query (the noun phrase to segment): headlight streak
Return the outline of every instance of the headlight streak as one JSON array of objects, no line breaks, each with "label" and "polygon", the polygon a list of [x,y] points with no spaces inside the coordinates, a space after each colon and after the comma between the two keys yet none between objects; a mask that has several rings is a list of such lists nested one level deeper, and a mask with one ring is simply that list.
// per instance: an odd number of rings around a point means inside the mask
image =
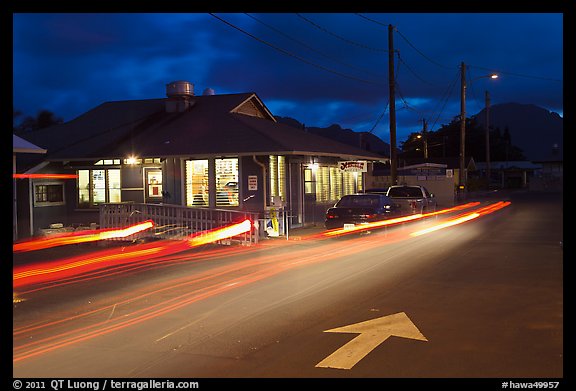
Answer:
[{"label": "headlight streak", "polygon": [[[16,347],[16,338],[13,359],[14,363],[103,335],[156,318],[193,303],[272,276],[288,270],[354,255],[390,243],[408,239],[415,236],[404,231],[388,232],[382,241],[382,235],[376,241],[369,237],[354,238],[354,246],[348,242],[330,242],[317,248],[307,248],[297,249],[286,254],[266,254],[266,259],[257,254],[246,261],[241,261],[203,271],[193,275],[163,282],[157,287],[146,287],[135,293],[131,292],[122,297],[113,298],[114,304],[108,304],[86,312],[75,311],[73,316],[55,316],[59,320],[38,323],[14,329],[14,336],[26,342]],[[464,222],[501,209],[510,204],[509,202],[499,202],[437,224],[443,228],[454,225],[449,223],[459,218]],[[109,319],[106,315],[109,310],[126,304],[145,306],[131,311],[127,308],[122,317]],[[68,331],[42,338],[42,335],[27,335],[31,333],[53,332],[53,327],[67,327]],[[86,326],[74,329],[74,322],[80,320],[84,326],[90,316],[99,316],[101,320]],[[151,305],[147,304],[151,299],[164,297],[172,292],[173,297],[163,300]],[[167,261],[174,258],[166,256],[158,258]],[[183,288],[186,293],[182,294],[178,290]],[[284,246],[286,242],[282,243],[278,240],[279,246]],[[242,248],[244,254],[249,248]],[[222,252],[222,257],[226,257],[226,252]],[[206,283],[210,284],[206,286],[197,286]],[[195,243],[204,243],[203,239]],[[181,257],[190,258],[190,254]],[[258,268],[254,272],[249,268]],[[243,270],[247,273],[238,275]],[[34,342],[27,342],[33,338]]]},{"label": "headlight streak", "polygon": [[415,214],[398,217],[354,226],[353,228],[340,229],[340,228],[329,230],[320,235],[327,237],[346,235],[357,232],[359,232],[377,228],[396,225],[407,222],[424,219],[425,218],[453,212],[473,207],[480,205],[480,202],[471,202],[465,204],[432,212],[421,214]]},{"label": "headlight streak", "polygon": [[152,220],[145,221],[122,229],[112,229],[92,230],[80,231],[54,235],[49,237],[24,241],[13,244],[13,252],[18,252],[33,251],[71,244],[77,244],[115,238],[125,238],[131,235],[153,228],[154,224]]},{"label": "headlight streak", "polygon": [[511,202],[504,202],[500,201],[500,202],[481,208],[474,212],[458,216],[447,220],[441,223],[434,225],[431,227],[410,233],[410,237],[414,237],[426,234],[442,229],[456,225],[475,219],[479,217],[496,211],[508,206]]}]

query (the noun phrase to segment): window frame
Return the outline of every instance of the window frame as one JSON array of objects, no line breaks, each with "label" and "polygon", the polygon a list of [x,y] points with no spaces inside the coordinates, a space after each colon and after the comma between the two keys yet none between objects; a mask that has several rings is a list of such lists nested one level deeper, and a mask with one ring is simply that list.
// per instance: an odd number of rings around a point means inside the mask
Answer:
[{"label": "window frame", "polygon": [[[110,203],[110,190],[120,190],[120,201],[121,203],[122,177],[122,172],[120,168],[99,168],[90,168],[77,170],[78,178],[76,182],[76,205],[77,209],[85,210],[98,209],[100,204],[105,203]],[[103,202],[94,203],[94,182],[93,171],[104,171],[104,192],[105,197]],[[85,203],[80,203],[81,190],[79,181],[81,176],[80,171],[88,171],[88,201]],[[120,183],[118,187],[111,188],[110,183],[109,172],[113,170],[118,171]]]},{"label": "window frame", "polygon": [[[60,181],[33,181],[32,191],[33,205],[35,207],[40,207],[61,206],[66,204],[65,183]],[[37,188],[42,186],[59,186],[61,190],[61,201],[37,201]],[[46,193],[48,197],[48,189]]]}]

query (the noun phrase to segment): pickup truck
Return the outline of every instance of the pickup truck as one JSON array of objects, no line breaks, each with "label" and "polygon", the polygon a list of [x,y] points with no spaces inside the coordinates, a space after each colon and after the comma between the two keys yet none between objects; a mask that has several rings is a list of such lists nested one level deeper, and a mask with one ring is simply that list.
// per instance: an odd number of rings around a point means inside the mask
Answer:
[{"label": "pickup truck", "polygon": [[434,194],[430,193],[424,186],[416,185],[392,185],[388,190],[386,194],[400,209],[400,214],[415,214],[432,212],[436,210],[437,204]]}]

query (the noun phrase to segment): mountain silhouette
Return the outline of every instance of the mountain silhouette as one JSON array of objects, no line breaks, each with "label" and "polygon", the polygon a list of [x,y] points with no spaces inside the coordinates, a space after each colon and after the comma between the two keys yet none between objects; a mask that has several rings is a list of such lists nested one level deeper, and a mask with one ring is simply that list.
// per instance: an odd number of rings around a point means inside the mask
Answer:
[{"label": "mountain silhouette", "polygon": [[377,136],[368,132],[356,132],[351,129],[345,129],[338,125],[337,123],[325,128],[317,127],[308,127],[293,118],[287,117],[275,116],[277,121],[306,131],[318,135],[349,145],[350,145],[388,157],[390,156],[390,144],[385,142]]},{"label": "mountain silhouette", "polygon": [[[520,148],[528,161],[558,161],[563,160],[563,118],[558,114],[532,104],[506,103],[490,106],[489,113],[489,124],[492,130],[498,128],[502,131],[507,127],[510,133],[512,144]],[[485,108],[473,117],[482,127],[485,123]]]},{"label": "mountain silhouette", "polygon": [[[526,160],[533,161],[563,161],[563,119],[560,115],[533,104],[505,103],[492,105],[489,111],[490,116],[489,123],[491,129],[499,128],[502,133],[507,128],[510,134],[512,145],[521,149]],[[334,124],[326,128],[314,127],[308,127],[293,118],[276,116],[277,121],[350,145],[358,147],[389,157],[390,153],[390,145],[372,133],[366,132],[356,132],[351,129],[343,129],[340,125]],[[485,108],[472,117],[476,120],[478,125],[483,127],[485,122]]]}]

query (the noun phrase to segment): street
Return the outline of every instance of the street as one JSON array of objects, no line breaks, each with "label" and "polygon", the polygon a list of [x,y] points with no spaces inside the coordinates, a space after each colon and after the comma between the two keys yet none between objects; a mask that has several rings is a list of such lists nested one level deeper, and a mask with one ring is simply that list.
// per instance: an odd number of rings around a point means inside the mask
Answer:
[{"label": "street", "polygon": [[[511,204],[493,213],[417,236],[411,234],[444,220],[447,216],[440,215],[387,228],[329,238],[302,238],[264,240],[256,246],[209,246],[163,256],[143,258],[141,262],[112,266],[64,281],[25,285],[14,290],[21,300],[13,305],[13,377],[18,378],[65,377],[108,378],[563,378],[563,207],[561,195],[518,192],[509,197]],[[26,255],[14,254],[15,264]],[[501,201],[495,196],[482,204]]]}]

